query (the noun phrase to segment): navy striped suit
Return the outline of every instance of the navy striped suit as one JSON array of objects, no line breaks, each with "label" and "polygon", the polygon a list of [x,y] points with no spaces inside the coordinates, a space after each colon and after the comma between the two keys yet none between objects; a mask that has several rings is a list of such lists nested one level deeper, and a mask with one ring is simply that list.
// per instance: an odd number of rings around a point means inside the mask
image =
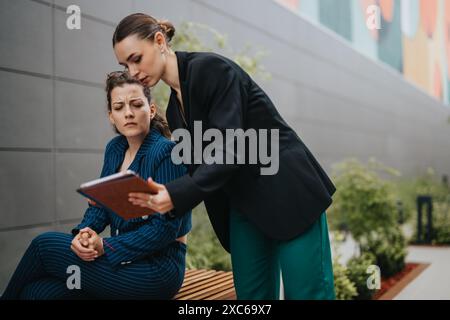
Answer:
[{"label": "navy striped suit", "polygon": [[[102,208],[90,205],[86,211],[82,222],[72,230],[72,234],[49,232],[42,234],[34,239],[26,251],[3,294],[2,299],[83,299],[87,298],[110,299],[168,299],[174,296],[183,282],[185,266],[186,245],[175,240],[191,231],[191,211],[179,218],[170,218],[165,215],[158,214],[126,221],[119,216]],[[182,165],[172,164],[170,153],[175,144],[161,135],[158,131],[152,129],[143,142],[129,168],[145,179],[151,176],[156,182],[164,184],[185,174],[186,168]],[[100,234],[108,224],[111,229],[111,237],[104,239],[104,255],[91,262],[85,262],[73,253],[70,248],[73,237],[84,227],[89,227]],[[107,144],[101,177],[118,172],[129,144],[124,136],[117,136]],[[73,264],[80,268],[81,289],[68,289],[66,282],[70,275],[67,268]]]}]

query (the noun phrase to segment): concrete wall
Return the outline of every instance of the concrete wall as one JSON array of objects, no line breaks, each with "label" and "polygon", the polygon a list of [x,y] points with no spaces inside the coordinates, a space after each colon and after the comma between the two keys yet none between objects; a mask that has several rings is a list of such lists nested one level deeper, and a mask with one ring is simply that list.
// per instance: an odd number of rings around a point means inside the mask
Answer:
[{"label": "concrete wall", "polygon": [[[331,165],[351,156],[365,160],[372,156],[411,176],[431,165],[441,174],[450,174],[449,109],[403,79],[401,75],[386,66],[363,57],[330,31],[312,24],[270,0],[231,0],[227,1],[187,0],[121,1],[57,0],[53,1],[3,0],[0,4],[0,85],[1,89],[0,115],[0,292],[4,289],[17,263],[33,237],[47,230],[67,231],[81,219],[87,203],[74,191],[80,183],[99,175],[104,145],[114,134],[107,121],[103,83],[106,72],[118,69],[111,47],[111,37],[116,23],[127,14],[139,11],[149,13],[159,18],[168,18],[176,24],[188,20],[207,24],[228,36],[232,47],[239,48],[247,43],[269,51],[262,63],[272,75],[272,80],[260,83],[278,107],[281,113],[303,139],[330,174]],[[82,30],[66,29],[66,6],[78,3],[82,12]]]}]

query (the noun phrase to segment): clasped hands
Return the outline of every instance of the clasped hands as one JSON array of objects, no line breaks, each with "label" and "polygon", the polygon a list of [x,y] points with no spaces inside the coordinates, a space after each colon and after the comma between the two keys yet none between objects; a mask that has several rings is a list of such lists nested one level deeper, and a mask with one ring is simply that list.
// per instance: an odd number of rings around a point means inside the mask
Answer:
[{"label": "clasped hands", "polygon": [[78,234],[74,238],[72,241],[71,248],[74,253],[81,259],[88,262],[93,261],[104,254],[103,239],[93,230],[87,227],[80,230]]}]

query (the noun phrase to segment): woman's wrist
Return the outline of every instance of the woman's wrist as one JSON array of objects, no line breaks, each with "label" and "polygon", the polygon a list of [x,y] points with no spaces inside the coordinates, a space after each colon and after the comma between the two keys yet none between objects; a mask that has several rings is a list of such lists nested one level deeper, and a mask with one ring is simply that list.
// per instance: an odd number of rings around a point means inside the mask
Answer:
[{"label": "woman's wrist", "polygon": [[104,255],[105,251],[104,250],[104,242],[103,238],[100,238],[98,251],[98,255],[100,256]]}]

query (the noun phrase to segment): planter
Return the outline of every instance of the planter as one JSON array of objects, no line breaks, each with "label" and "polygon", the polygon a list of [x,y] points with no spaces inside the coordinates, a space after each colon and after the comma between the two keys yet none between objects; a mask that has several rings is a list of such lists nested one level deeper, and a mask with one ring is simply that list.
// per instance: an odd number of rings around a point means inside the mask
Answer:
[{"label": "planter", "polygon": [[372,299],[375,300],[392,300],[396,295],[419,275],[423,271],[429,266],[429,264],[417,263],[407,263],[404,269],[390,278],[382,279],[381,282],[381,289],[377,291],[377,292]]}]

